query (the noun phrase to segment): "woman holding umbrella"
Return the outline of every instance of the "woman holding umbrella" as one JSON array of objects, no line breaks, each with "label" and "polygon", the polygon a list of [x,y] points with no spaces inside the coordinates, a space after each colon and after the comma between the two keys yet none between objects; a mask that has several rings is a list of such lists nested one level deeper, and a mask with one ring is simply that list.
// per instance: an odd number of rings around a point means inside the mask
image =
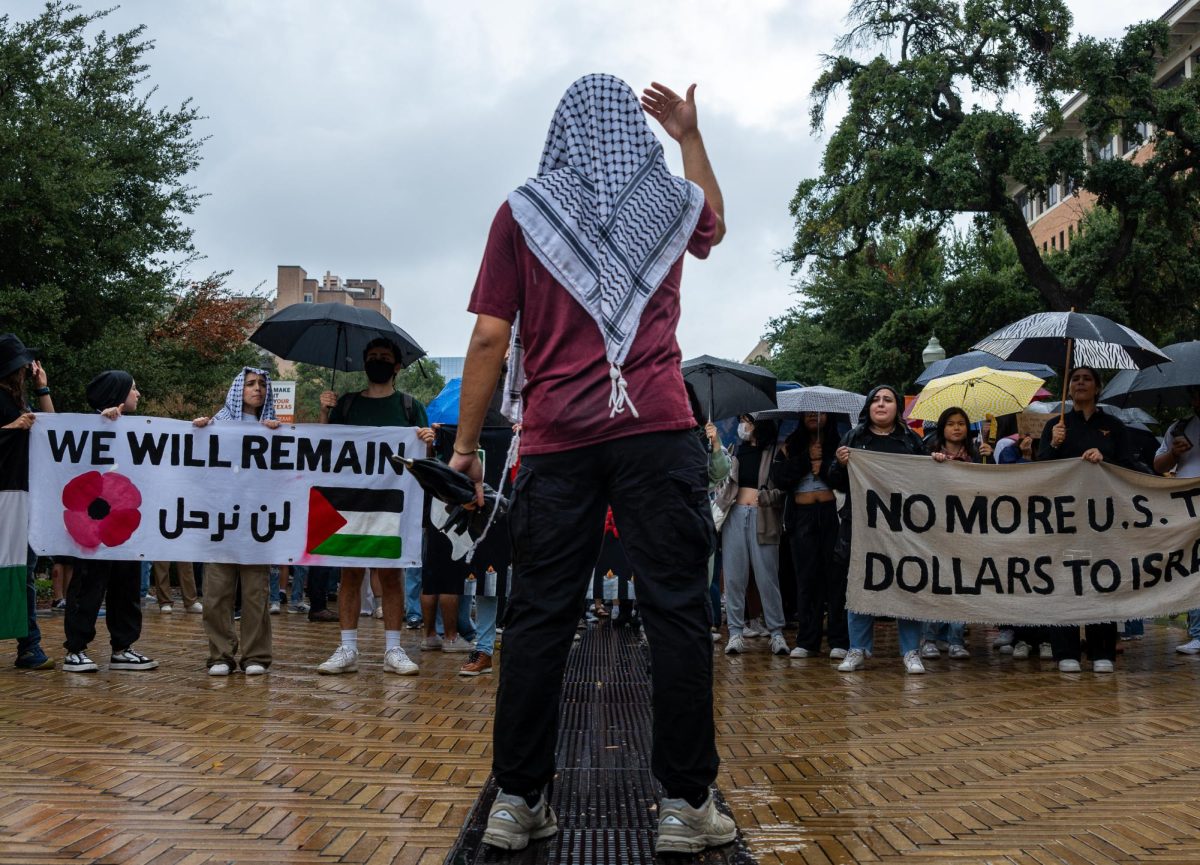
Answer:
[{"label": "woman holding umbrella", "polygon": [[[1068,391],[1074,407],[1056,424],[1047,424],[1043,430],[1038,455],[1038,459],[1081,459],[1090,463],[1110,462],[1132,469],[1133,461],[1125,426],[1120,420],[1106,413],[1096,405],[1101,387],[1100,374],[1091,366],[1076,366],[1068,376]],[[1115,621],[1086,625],[1088,651],[1095,673],[1113,673],[1118,631]],[[1081,645],[1078,626],[1070,625],[1051,629],[1051,640],[1060,672],[1080,672]]]},{"label": "woman holding umbrella", "polygon": [[[846,434],[836,452],[836,460],[829,473],[832,488],[849,494],[848,466],[852,449],[857,449],[904,455],[925,455],[925,450],[920,438],[901,419],[901,396],[896,389],[888,385],[879,385],[870,391],[857,425]],[[873,649],[874,616],[850,611],[847,615],[851,649],[837,669],[842,672],[852,672],[863,668],[867,657]],[[923,674],[925,669],[918,652],[922,628],[921,621],[897,618],[898,639],[906,671],[911,674]],[[839,545],[849,540],[851,504],[848,498],[843,510]],[[848,557],[848,545],[844,553]]]}]

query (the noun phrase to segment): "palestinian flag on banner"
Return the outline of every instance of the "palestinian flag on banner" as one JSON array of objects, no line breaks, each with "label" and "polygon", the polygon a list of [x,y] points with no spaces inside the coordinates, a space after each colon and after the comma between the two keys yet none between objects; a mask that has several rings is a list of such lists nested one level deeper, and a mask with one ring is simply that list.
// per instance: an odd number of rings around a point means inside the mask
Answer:
[{"label": "palestinian flag on banner", "polygon": [[306,547],[308,554],[365,558],[400,559],[402,550],[401,517],[404,506],[404,493],[400,490],[382,490],[339,487],[312,487],[310,491]]},{"label": "palestinian flag on banner", "polygon": [[28,531],[28,462],[29,432],[21,430],[0,430],[0,639],[22,638],[28,635],[27,581]]}]

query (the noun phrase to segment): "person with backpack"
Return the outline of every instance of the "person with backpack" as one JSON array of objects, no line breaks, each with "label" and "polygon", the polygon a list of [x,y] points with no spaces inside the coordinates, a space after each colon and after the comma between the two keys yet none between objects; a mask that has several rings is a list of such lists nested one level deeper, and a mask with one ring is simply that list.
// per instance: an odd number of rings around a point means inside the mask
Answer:
[{"label": "person with backpack", "polygon": [[[338,396],[331,390],[321,394],[319,422],[363,426],[417,427],[417,436],[427,445],[433,444],[435,434],[428,422],[425,406],[409,394],[396,390],[395,379],[401,368],[399,348],[390,339],[378,338],[370,342],[364,351],[364,368],[369,382],[366,389]],[[328,660],[317,667],[320,674],[339,674],[357,671],[359,653],[357,643],[362,583],[365,570],[361,568],[342,568],[338,612],[341,630],[340,643]],[[400,645],[404,616],[404,583],[403,568],[372,569],[379,575],[382,588],[385,635],[384,670],[401,675],[417,675],[418,667],[407,655]]]}]

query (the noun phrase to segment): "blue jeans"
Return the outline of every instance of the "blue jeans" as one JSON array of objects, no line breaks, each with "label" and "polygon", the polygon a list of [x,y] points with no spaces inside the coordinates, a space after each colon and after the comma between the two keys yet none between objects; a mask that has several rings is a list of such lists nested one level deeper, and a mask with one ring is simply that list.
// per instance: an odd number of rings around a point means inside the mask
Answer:
[{"label": "blue jeans", "polygon": [[305,590],[308,578],[308,567],[301,565],[293,565],[291,568],[291,597],[290,602],[292,606],[297,606],[303,602]]},{"label": "blue jeans", "polygon": [[140,598],[144,599],[148,596],[151,578],[153,563],[148,561],[143,561],[140,565]]},{"label": "blue jeans", "polygon": [[422,567],[410,567],[404,569],[405,603],[405,616],[406,620],[422,619],[421,607]]},{"label": "blue jeans", "polygon": [[[873,632],[875,616],[847,611],[851,649],[860,649],[869,652],[873,651]],[[922,623],[916,620],[898,618],[896,621],[901,655],[918,649],[921,637]]]},{"label": "blue jeans", "polygon": [[280,593],[280,587],[281,575],[279,566],[273,565],[268,569],[269,581],[268,603],[272,603],[278,601],[282,601],[282,596]]},{"label": "blue jeans", "polygon": [[1200,608],[1188,611],[1187,617],[1187,630],[1189,638],[1194,639],[1200,639]]},{"label": "blue jeans", "polygon": [[27,567],[27,597],[28,631],[26,636],[18,639],[18,658],[29,653],[41,652],[41,634],[36,615],[36,599],[35,570],[37,558],[29,549]]},{"label": "blue jeans", "polygon": [[965,642],[964,637],[965,623],[923,622],[922,638],[927,641],[940,641],[954,645],[963,646]]},{"label": "blue jeans", "polygon": [[477,619],[476,644],[476,650],[490,656],[494,654],[498,602],[496,597],[480,597],[476,598]]},{"label": "blue jeans", "polygon": [[[476,633],[476,626],[470,616],[471,597],[464,595],[458,595],[459,601],[456,623],[457,633],[465,639],[474,640]],[[435,630],[440,637],[445,634],[440,604],[436,607]]]}]

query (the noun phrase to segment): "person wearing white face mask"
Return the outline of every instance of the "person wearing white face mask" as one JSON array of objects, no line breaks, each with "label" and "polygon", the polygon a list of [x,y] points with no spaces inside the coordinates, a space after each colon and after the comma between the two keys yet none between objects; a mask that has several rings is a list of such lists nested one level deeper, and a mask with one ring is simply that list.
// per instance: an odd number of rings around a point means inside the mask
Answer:
[{"label": "person wearing white face mask", "polygon": [[722,527],[722,562],[725,580],[726,608],[730,637],[725,650],[726,654],[738,654],[745,651],[745,597],[751,569],[762,601],[766,626],[771,636],[770,651],[777,655],[787,655],[790,651],[782,632],[785,623],[778,573],[779,547],[782,531],[781,509],[785,496],[770,479],[770,470],[777,454],[777,425],[772,421],[755,421],[748,414],[740,418],[738,433],[740,439],[730,476],[736,484],[736,496]]}]

